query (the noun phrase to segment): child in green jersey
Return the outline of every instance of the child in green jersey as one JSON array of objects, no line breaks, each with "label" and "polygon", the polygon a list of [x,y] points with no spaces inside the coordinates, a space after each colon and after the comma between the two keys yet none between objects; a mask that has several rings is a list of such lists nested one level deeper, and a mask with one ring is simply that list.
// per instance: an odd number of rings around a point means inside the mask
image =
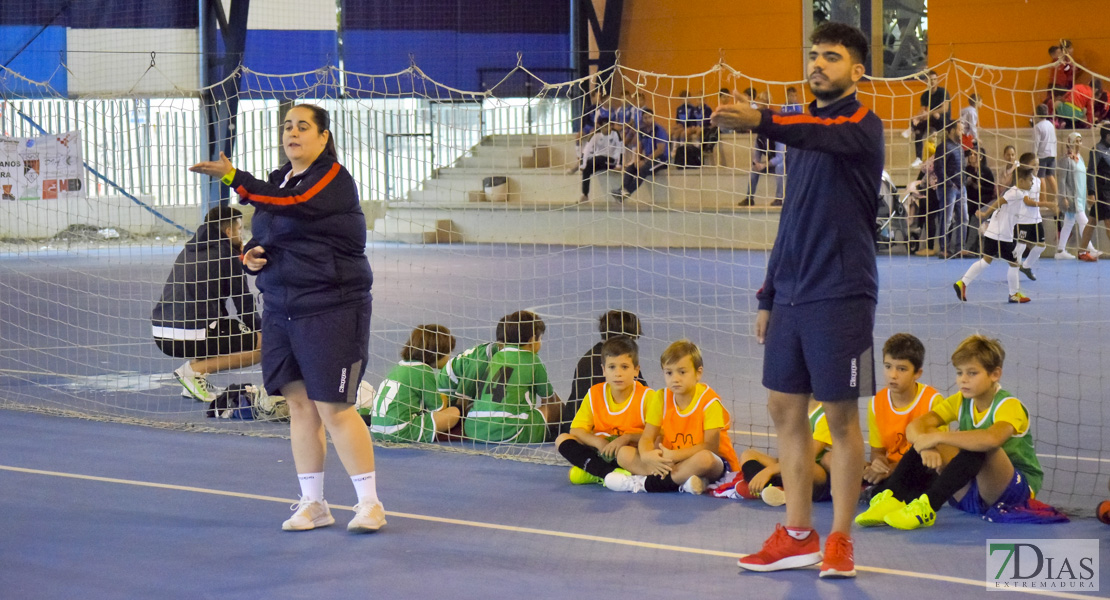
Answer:
[{"label": "child in green jersey", "polygon": [[[913,444],[871,501],[870,508],[855,519],[860,526],[888,525],[907,530],[934,525],[936,514],[945,501],[963,512],[983,515],[994,506],[1025,507],[1043,482],[1043,472],[1036,455],[1027,407],[999,385],[1005,353],[999,341],[976,334],[964,340],[951,356],[959,391],[924,415],[911,422],[906,431],[907,440]],[[947,432],[939,428],[953,422]]]},{"label": "child in green jersey", "polygon": [[479,344],[468,349],[451,358],[440,370],[437,377],[438,391],[446,396],[451,406],[457,406],[463,414],[467,411],[471,402],[475,399],[488,377],[489,364],[494,354],[501,350],[504,345],[504,324],[506,316],[501,318],[495,328],[495,341]]},{"label": "child in green jersey", "polygon": [[449,329],[440,325],[429,324],[416,326],[401,352],[402,361],[391,369],[379,387],[371,410],[359,409],[364,419],[369,419],[371,433],[375,439],[398,442],[433,442],[437,434],[449,431],[460,420],[460,410],[454,406],[448,406],[446,398],[437,390],[435,369],[442,368],[449,359],[456,342]]},{"label": "child in green jersey", "polygon": [[548,424],[557,422],[561,411],[561,402],[551,385],[546,369],[537,355],[542,345],[541,338],[546,328],[541,318],[530,311],[518,311],[504,318],[505,345],[490,361],[488,378],[464,419],[464,436],[475,441],[526,443],[541,443],[547,438]]}]

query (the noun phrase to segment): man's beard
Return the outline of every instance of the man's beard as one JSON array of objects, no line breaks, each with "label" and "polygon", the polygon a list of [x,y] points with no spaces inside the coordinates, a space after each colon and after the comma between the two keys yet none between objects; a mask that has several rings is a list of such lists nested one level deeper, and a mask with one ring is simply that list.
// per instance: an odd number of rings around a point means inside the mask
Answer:
[{"label": "man's beard", "polygon": [[837,84],[830,81],[830,87],[826,89],[822,90],[815,89],[811,82],[810,85],[810,89],[814,96],[818,99],[825,102],[836,100],[842,96],[847,88],[847,86]]}]

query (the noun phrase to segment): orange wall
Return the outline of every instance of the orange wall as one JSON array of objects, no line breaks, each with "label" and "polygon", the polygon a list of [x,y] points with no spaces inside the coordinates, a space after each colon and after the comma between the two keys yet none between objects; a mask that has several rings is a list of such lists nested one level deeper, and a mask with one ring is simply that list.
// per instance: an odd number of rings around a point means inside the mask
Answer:
[{"label": "orange wall", "polygon": [[[957,93],[976,91],[994,106],[985,105],[980,115],[984,127],[1025,127],[1033,106],[1044,94],[1031,91],[1046,86],[1047,70],[1024,73],[994,72],[1000,87],[992,91],[945,62],[950,56],[965,61],[1007,67],[1037,67],[1049,63],[1047,48],[1062,38],[1072,39],[1079,64],[1110,77],[1110,2],[1105,0],[932,0],[929,4],[929,60],[943,76],[943,84],[954,97],[954,113],[966,103]],[[798,0],[625,0],[621,31],[621,63],[631,68],[668,75],[688,75],[707,71],[723,57],[726,63],[751,78],[775,81],[797,81],[803,77],[802,59],[804,55],[802,2]],[[925,87],[917,82],[895,83],[861,84],[861,96],[882,116],[899,126],[917,108],[917,97]],[[717,81],[692,80],[645,86],[667,97],[684,88],[713,90]],[[783,86],[772,86],[773,101],[782,102]],[[720,81],[721,85],[734,88],[750,84],[744,80],[738,82]],[[1032,90],[1027,94],[1011,90]]]}]

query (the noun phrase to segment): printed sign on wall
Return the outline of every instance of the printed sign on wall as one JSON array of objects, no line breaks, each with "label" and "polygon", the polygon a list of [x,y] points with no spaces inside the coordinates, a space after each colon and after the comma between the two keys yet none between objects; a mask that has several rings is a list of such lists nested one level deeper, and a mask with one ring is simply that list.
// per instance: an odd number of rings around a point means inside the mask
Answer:
[{"label": "printed sign on wall", "polygon": [[83,166],[80,133],[69,132],[61,135],[26,138],[0,137],[0,201],[79,199],[85,198]]}]

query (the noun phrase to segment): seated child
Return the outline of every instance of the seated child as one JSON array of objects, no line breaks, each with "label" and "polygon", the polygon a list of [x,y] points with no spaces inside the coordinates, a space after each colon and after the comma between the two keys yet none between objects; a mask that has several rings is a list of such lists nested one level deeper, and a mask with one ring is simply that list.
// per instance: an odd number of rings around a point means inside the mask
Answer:
[{"label": "seated child", "polygon": [[[736,482],[736,489],[738,494],[749,499],[760,498],[769,506],[780,506],[786,503],[786,499],[780,474],[781,466],[776,458],[754,449],[749,449],[740,454],[739,460],[741,467],[742,479]],[[811,447],[814,455],[813,476],[813,493],[812,498],[815,502],[831,500],[829,477],[829,467],[826,463],[826,455],[833,445],[823,406],[811,397],[809,404],[809,420],[813,438]]]},{"label": "seated child", "polygon": [[619,448],[636,446],[644,428],[644,398],[651,390],[636,379],[640,373],[637,343],[629,336],[613,336],[604,342],[601,349],[601,357],[604,362],[605,381],[594,385],[587,394],[572,422],[569,433],[559,435],[555,442],[557,451],[572,464],[569,476],[572,484],[602,483],[605,476],[617,468],[616,455]]},{"label": "seated child", "polygon": [[[599,320],[599,330],[601,334],[601,341],[597,342],[578,362],[574,372],[571,392],[567,398],[560,421],[559,434],[568,433],[571,427],[570,420],[576,415],[583,398],[595,385],[606,382],[601,354],[604,342],[614,336],[627,336],[634,340],[638,339],[642,333],[641,325],[637,316],[629,311],[611,310],[603,314]],[[645,385],[646,381],[637,373],[636,380]]]},{"label": "seated child", "polygon": [[489,365],[493,356],[504,346],[504,316],[498,323],[495,329],[495,342],[483,343],[470,348],[450,359],[439,372],[437,378],[437,388],[440,393],[448,397],[450,405],[457,406],[464,414],[488,377]]},{"label": "seated child", "polygon": [[[1042,485],[1043,472],[1036,455],[1028,412],[1021,401],[999,386],[1005,354],[999,341],[976,334],[962,341],[951,357],[960,391],[907,426],[907,437],[912,445],[884,484],[885,488],[871,499],[869,508],[856,517],[856,523],[866,527],[884,524],[907,530],[933,526],[937,512],[946,500],[957,509],[981,516],[996,506],[1025,507]],[[939,427],[954,422],[957,426],[949,432]]]},{"label": "seated child", "polygon": [[906,438],[906,430],[910,422],[927,413],[943,400],[943,396],[934,388],[919,382],[925,355],[925,348],[919,339],[909,333],[897,333],[887,340],[883,348],[883,366],[888,387],[881,389],[873,398],[868,408],[868,427],[871,450],[870,461],[865,468],[863,478],[866,483],[877,484],[886,479],[905,453],[911,447]]},{"label": "seated child", "polygon": [[457,407],[447,405],[446,398],[437,391],[435,368],[442,368],[449,358],[456,342],[449,329],[440,325],[429,324],[416,326],[401,352],[402,361],[391,369],[378,388],[372,409],[359,409],[360,414],[368,421],[374,439],[397,442],[434,442],[437,433],[447,432],[459,422],[460,412]]},{"label": "seated child", "polygon": [[688,340],[681,340],[671,344],[660,357],[666,388],[649,394],[645,401],[645,426],[637,447],[625,446],[618,450],[617,459],[622,468],[607,475],[603,482],[610,490],[637,492],[666,492],[683,491],[699,495],[704,491],[707,479],[714,481],[720,479],[726,470],[739,471],[739,462],[727,433],[731,418],[716,392],[700,381],[703,370],[703,359],[699,348]]},{"label": "seated child", "polygon": [[548,425],[560,418],[561,402],[549,381],[546,369],[537,355],[542,345],[541,338],[545,330],[545,324],[539,316],[529,311],[519,311],[504,317],[504,347],[492,357],[489,368],[489,376],[464,421],[464,435],[469,439],[488,442],[543,443],[547,436]]}]

